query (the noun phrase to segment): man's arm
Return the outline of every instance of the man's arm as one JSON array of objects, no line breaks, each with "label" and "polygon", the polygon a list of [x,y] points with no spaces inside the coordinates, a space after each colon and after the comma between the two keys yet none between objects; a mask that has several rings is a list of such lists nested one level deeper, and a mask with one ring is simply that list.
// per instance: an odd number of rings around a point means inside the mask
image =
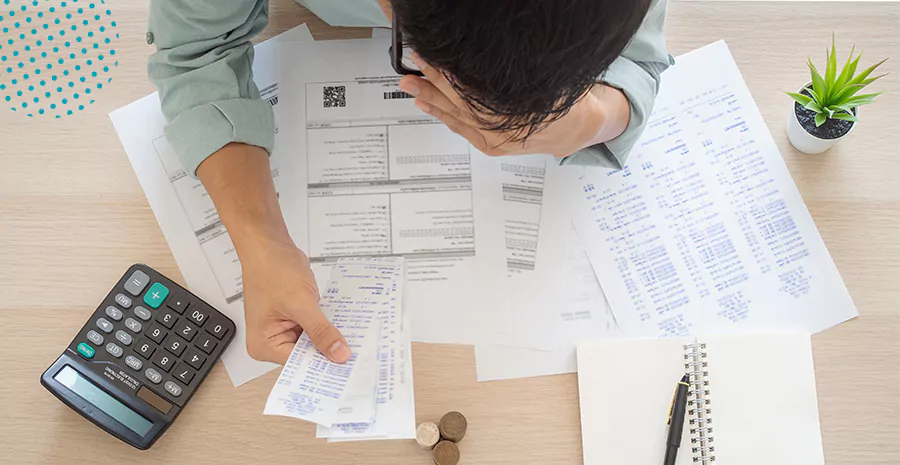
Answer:
[{"label": "man's arm", "polygon": [[285,363],[302,331],[306,331],[317,348],[334,361],[343,362],[350,358],[350,350],[340,333],[318,309],[318,289],[306,255],[296,247],[288,233],[277,199],[267,153],[259,147],[231,142],[200,164],[197,173],[216,206],[219,216],[229,233],[240,259],[243,273],[244,303],[247,328],[247,348],[250,355],[257,359]]},{"label": "man's arm", "polygon": [[274,117],[270,104],[259,99],[259,92],[252,78],[253,49],[250,39],[266,26],[268,19],[268,0],[151,0],[148,38],[159,50],[149,58],[148,73],[158,88],[163,112],[168,121],[166,135],[189,175],[200,176],[236,248],[242,266],[248,352],[255,358],[284,364],[302,330],[306,330],[317,347],[334,361],[343,362],[349,358],[350,351],[340,334],[319,311],[317,287],[306,256],[291,241],[278,205],[268,160],[274,141]]},{"label": "man's arm", "polygon": [[661,80],[661,74],[673,63],[666,49],[664,33],[667,0],[654,0],[638,31],[621,55],[614,61],[601,78],[602,83],[595,86],[591,93],[604,92],[608,89],[616,91],[625,97],[626,108],[621,107],[622,99],[605,103],[620,112],[625,110],[628,116],[623,119],[619,118],[619,122],[625,121],[625,127],[613,137],[601,132],[583,149],[563,159],[560,163],[567,164],[594,165],[621,168],[632,148],[642,133],[652,111]]}]

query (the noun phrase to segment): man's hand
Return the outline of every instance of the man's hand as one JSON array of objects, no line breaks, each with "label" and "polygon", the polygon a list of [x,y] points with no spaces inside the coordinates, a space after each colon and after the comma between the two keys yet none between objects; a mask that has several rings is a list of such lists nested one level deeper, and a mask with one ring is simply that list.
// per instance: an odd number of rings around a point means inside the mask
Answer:
[{"label": "man's hand", "polygon": [[319,309],[317,286],[306,255],[294,245],[288,233],[278,203],[267,154],[262,148],[232,142],[207,158],[198,168],[197,173],[214,203],[221,219],[234,243],[243,271],[244,308],[247,326],[246,340],[248,352],[255,359],[285,364],[302,331],[306,331],[317,348],[332,361],[343,363],[351,357],[350,349],[338,330],[326,319]]},{"label": "man's hand", "polygon": [[428,80],[412,75],[403,77],[399,85],[402,90],[416,97],[416,106],[426,113],[439,119],[453,131],[465,138],[476,148],[487,155],[496,156],[535,153],[548,153],[560,158],[565,157],[585,147],[610,140],[621,134],[627,126],[630,114],[630,108],[626,97],[620,90],[598,83],[562,118],[546,125],[527,139],[524,143],[511,141],[513,134],[480,129],[469,107],[464,103],[455,90],[440,71],[430,66],[414,53],[413,60]]},{"label": "man's hand", "polygon": [[243,275],[244,302],[247,327],[247,351],[254,359],[285,363],[300,335],[305,331],[319,350],[331,360],[342,363],[350,357],[350,351],[340,333],[321,312],[318,305],[319,297],[316,282],[307,257],[302,251],[291,244],[275,244],[248,257],[241,257]]}]

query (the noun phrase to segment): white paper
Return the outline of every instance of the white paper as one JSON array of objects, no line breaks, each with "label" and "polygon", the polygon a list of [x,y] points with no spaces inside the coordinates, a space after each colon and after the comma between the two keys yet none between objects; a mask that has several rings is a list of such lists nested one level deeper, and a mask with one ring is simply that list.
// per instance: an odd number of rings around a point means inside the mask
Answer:
[{"label": "white paper", "polygon": [[350,360],[344,364],[332,363],[318,351],[305,333],[298,341],[267,400],[265,414],[290,416],[328,426],[340,423],[370,423],[375,420],[377,398],[392,394],[394,382],[390,372],[394,358],[394,348],[399,345],[400,313],[403,273],[402,259],[342,260],[334,267],[320,302],[323,311],[343,334],[353,352]]},{"label": "white paper", "polygon": [[412,339],[423,342],[468,343],[490,340],[505,329],[510,318],[506,290],[502,225],[499,215],[501,192],[496,180],[496,166],[485,155],[470,151],[469,144],[437,120],[418,111],[410,97],[398,89],[399,78],[391,68],[383,40],[322,41],[292,50],[292,61],[297,64],[292,73],[292,96],[303,108],[300,125],[308,168],[305,182],[308,188],[308,253],[317,277],[324,276],[338,257],[401,256],[406,258],[407,270],[405,305],[412,318]]},{"label": "white paper", "polygon": [[[579,341],[614,338],[620,336],[614,316],[611,312],[591,266],[569,219],[566,183],[571,181],[570,167],[560,166],[556,160],[547,157],[546,174],[544,178],[536,261],[534,271],[523,271],[511,276],[511,309],[513,316],[510,333],[497,339],[495,344],[477,344],[475,350],[478,380],[483,381],[575,372],[575,343]],[[505,208],[505,214],[516,212],[516,208]],[[506,157],[513,164],[517,157]]]},{"label": "white paper", "polygon": [[570,184],[573,220],[620,326],[630,336],[674,336],[716,332],[816,332],[856,316],[857,311],[748,90],[724,42],[720,41],[679,57],[675,66],[665,72],[655,108],[644,133],[622,171],[584,169],[576,181]]},{"label": "white paper", "polygon": [[376,399],[374,423],[364,423],[336,424],[331,427],[317,426],[316,438],[327,438],[329,442],[337,442],[367,440],[410,439],[414,438],[416,425],[410,332],[410,312],[402,312],[401,342],[395,359],[390,368],[391,375],[396,377],[396,382],[391,385],[389,395],[380,390]]},{"label": "white paper", "polygon": [[[245,322],[243,310],[241,268],[232,243],[213,205],[201,183],[186,175],[176,155],[165,139],[164,133],[165,119],[160,111],[159,96],[155,93],[111,113],[110,117],[146,196],[189,289],[232,319],[237,327],[235,338],[222,358],[232,382],[238,386],[278,366],[274,364],[253,360],[247,353],[245,339]],[[282,47],[313,40],[306,26],[302,25],[255,47],[254,76],[263,98],[274,106],[276,125],[280,128],[297,125],[294,113],[282,110],[284,103],[278,104],[284,93],[282,66],[277,58]],[[295,159],[296,131],[277,130],[276,147],[270,158],[276,187],[282,208],[300,212],[295,216],[305,216],[305,184],[292,183],[284,178],[283,173],[305,168]],[[288,221],[289,230],[297,243],[304,243],[305,226]]]},{"label": "white paper", "polygon": [[[824,465],[818,413],[813,360],[809,336],[800,334],[699,336],[699,342],[705,344],[708,395],[712,432],[715,462],[739,465]],[[667,429],[666,420],[676,383],[685,373],[684,344],[693,344],[690,338],[579,343],[577,357],[584,461],[585,465],[631,463],[651,464],[663,462]],[[678,465],[695,464],[692,448],[690,428],[697,428],[700,424],[686,421],[677,460]],[[697,404],[688,404],[688,412]]]}]

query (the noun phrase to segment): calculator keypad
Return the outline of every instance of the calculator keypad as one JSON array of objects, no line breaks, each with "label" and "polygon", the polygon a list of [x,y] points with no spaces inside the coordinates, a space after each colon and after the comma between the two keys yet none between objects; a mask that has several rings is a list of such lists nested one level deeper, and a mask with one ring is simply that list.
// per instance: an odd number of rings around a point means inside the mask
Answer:
[{"label": "calculator keypad", "polygon": [[175,326],[174,333],[185,339],[186,341],[191,342],[194,337],[198,331],[196,327],[186,321],[182,320]]},{"label": "calculator keypad", "polygon": [[157,346],[152,343],[145,338],[138,342],[136,349],[137,353],[145,359],[149,360],[150,358],[156,350]]},{"label": "calculator keypad", "polygon": [[167,373],[171,369],[174,364],[176,360],[176,356],[166,351],[157,351],[156,355],[153,359],[153,363]]},{"label": "calculator keypad", "polygon": [[114,357],[119,358],[123,355],[124,351],[122,348],[114,343],[111,342],[106,345],[106,352]]},{"label": "calculator keypad", "polygon": [[147,309],[141,306],[136,306],[134,309],[134,314],[140,319],[144,321],[149,321],[152,317],[152,313]]},{"label": "calculator keypad", "polygon": [[119,321],[122,319],[123,315],[122,311],[113,306],[107,306],[105,312],[106,315],[111,319],[115,321]]},{"label": "calculator keypad", "polygon": [[204,332],[205,333],[200,334],[194,342],[195,346],[207,354],[211,354],[217,345],[217,341],[215,339],[211,338],[209,334]]},{"label": "calculator keypad", "polygon": [[129,318],[125,320],[125,326],[133,332],[136,333],[140,332],[142,328],[142,324],[136,320],[132,318]]},{"label": "calculator keypad", "polygon": [[128,333],[122,330],[118,330],[115,334],[115,338],[121,343],[126,346],[132,344],[133,340],[132,336]]},{"label": "calculator keypad", "polygon": [[178,317],[177,314],[172,311],[163,309],[159,312],[156,321],[163,325],[167,329],[171,329],[174,325],[175,322]]},{"label": "calculator keypad", "polygon": [[128,355],[125,359],[125,363],[131,368],[138,371],[142,368],[143,362],[138,358],[132,355]]},{"label": "calculator keypad", "polygon": [[97,321],[96,326],[102,331],[108,334],[113,332],[114,325],[104,318],[99,318]]},{"label": "calculator keypad", "polygon": [[87,338],[90,342],[96,346],[101,346],[104,342],[103,336],[96,331],[90,330],[87,334]]},{"label": "calculator keypad", "polygon": [[228,319],[188,292],[161,277],[151,269],[133,270],[111,292],[86,325],[71,347],[85,360],[120,364],[120,369],[130,373],[158,395],[182,407],[197,386],[196,380],[205,376],[221,351],[220,346],[228,343],[233,325]]},{"label": "calculator keypad", "polygon": [[166,340],[163,345],[165,348],[167,350],[176,356],[180,356],[185,349],[187,344],[185,341],[174,334],[171,334]]},{"label": "calculator keypad", "polygon": [[147,333],[147,336],[152,340],[158,344],[161,344],[163,340],[168,333],[159,323],[153,323]]}]

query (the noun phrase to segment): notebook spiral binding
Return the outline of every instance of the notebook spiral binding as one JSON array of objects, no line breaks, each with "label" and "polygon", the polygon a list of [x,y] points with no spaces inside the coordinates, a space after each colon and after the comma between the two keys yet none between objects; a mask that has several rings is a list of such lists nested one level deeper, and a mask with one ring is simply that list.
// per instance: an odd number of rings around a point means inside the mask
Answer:
[{"label": "notebook spiral binding", "polygon": [[705,465],[716,463],[713,430],[713,421],[708,377],[706,344],[695,341],[694,343],[683,345],[685,362],[684,366],[689,377],[691,386],[689,391],[687,412],[689,419],[689,429],[691,436],[691,447],[693,455],[693,462]]}]

